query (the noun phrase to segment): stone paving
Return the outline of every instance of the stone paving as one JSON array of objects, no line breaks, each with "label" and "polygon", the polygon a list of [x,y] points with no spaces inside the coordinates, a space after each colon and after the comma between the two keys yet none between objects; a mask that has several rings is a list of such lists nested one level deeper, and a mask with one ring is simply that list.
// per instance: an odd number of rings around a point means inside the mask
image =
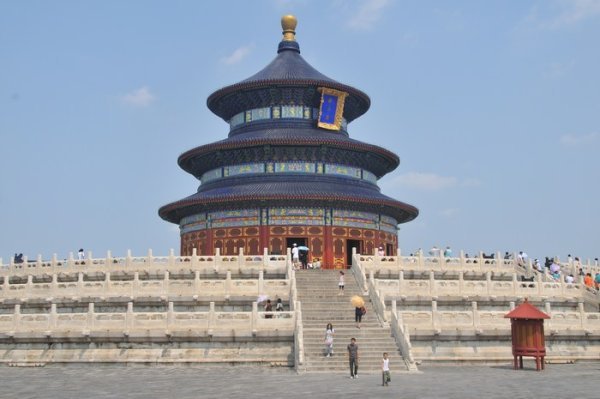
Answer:
[{"label": "stone paving", "polygon": [[548,365],[544,372],[536,372],[532,361],[526,362],[524,370],[514,371],[509,365],[491,366],[422,366],[420,374],[392,373],[392,381],[389,387],[382,387],[380,374],[360,375],[358,380],[350,380],[346,374],[320,373],[296,374],[294,370],[253,366],[173,366],[51,365],[36,368],[0,367],[0,399],[54,398],[104,398],[175,398],[179,399],[194,398],[269,398],[345,398],[486,398],[599,398],[600,393],[597,381],[600,374],[600,363],[584,363],[568,365]]}]

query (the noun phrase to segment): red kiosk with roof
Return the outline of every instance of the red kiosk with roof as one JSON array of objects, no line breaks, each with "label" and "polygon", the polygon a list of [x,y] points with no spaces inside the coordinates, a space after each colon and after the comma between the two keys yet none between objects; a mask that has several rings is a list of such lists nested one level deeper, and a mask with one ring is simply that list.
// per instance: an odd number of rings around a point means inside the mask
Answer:
[{"label": "red kiosk with roof", "polygon": [[544,333],[543,320],[551,318],[547,314],[541,311],[531,304],[526,299],[523,303],[503,317],[511,319],[512,351],[514,358],[514,369],[523,368],[523,356],[530,356],[535,358],[536,364],[536,370],[544,370],[544,358],[546,354]]}]

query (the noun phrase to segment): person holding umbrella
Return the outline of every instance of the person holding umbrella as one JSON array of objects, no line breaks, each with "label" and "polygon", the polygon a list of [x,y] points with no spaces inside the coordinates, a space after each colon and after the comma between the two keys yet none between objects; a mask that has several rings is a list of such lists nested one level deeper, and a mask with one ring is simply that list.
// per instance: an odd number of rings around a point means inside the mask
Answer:
[{"label": "person holding umbrella", "polygon": [[357,295],[356,295],[351,298],[351,302],[352,304],[355,308],[355,317],[356,327],[360,329],[360,325],[362,320],[362,316],[366,313],[366,308],[364,307],[365,303],[363,298]]}]

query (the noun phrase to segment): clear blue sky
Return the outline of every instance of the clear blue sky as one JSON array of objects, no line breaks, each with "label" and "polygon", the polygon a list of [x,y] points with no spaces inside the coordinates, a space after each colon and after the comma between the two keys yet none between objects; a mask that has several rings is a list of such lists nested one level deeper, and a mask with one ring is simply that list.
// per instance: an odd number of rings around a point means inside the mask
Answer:
[{"label": "clear blue sky", "polygon": [[419,207],[421,216],[400,228],[399,239],[403,253],[436,245],[469,251],[526,250],[532,258],[546,255],[600,257],[600,1],[335,1],[0,1],[0,254],[6,262],[14,252],[64,257],[81,247],[103,256],[108,249],[121,256],[128,248],[138,255],[152,248],[157,255],[179,248],[178,228],[158,218],[158,207],[194,193],[198,182],[175,164],[179,154],[193,147],[226,138],[229,126],[209,111],[204,102],[212,91],[250,76],[273,59],[281,36],[280,17],[291,12],[298,17],[297,37],[304,57],[322,73],[367,92],[373,101],[369,112],[348,126],[351,137],[388,148],[401,156],[401,166],[379,182],[383,193]]}]

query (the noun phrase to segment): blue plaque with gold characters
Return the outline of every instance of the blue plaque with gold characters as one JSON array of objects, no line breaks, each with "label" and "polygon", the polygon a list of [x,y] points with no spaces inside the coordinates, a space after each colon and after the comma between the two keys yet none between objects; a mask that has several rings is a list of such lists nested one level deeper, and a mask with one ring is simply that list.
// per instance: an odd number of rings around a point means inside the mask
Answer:
[{"label": "blue plaque with gold characters", "polygon": [[322,93],[318,119],[318,127],[330,130],[340,130],[344,107],[345,98],[347,97],[348,93],[328,88],[322,87],[318,89]]}]

